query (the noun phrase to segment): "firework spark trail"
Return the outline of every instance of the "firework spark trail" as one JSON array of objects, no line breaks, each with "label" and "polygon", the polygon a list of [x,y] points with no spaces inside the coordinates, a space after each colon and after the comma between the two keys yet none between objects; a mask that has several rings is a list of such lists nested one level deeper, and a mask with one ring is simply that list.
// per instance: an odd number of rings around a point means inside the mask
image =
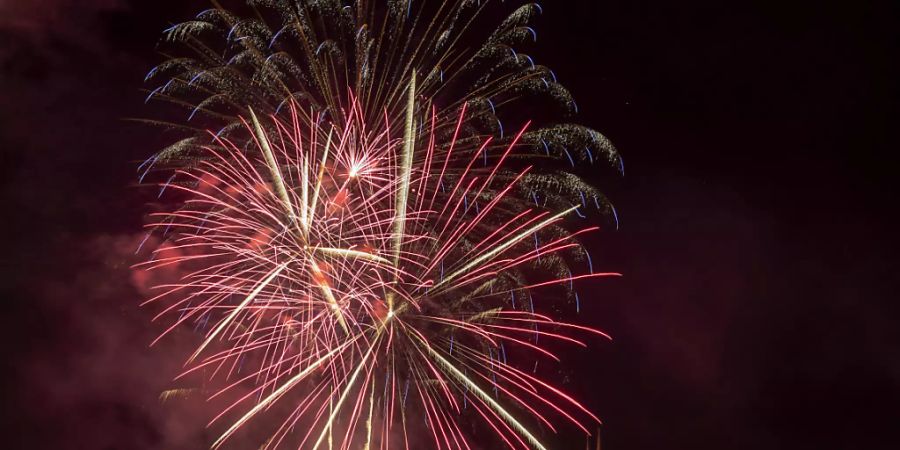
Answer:
[{"label": "firework spark trail", "polygon": [[[144,265],[150,271],[178,263],[197,267],[151,302],[173,302],[166,311],[183,313],[175,324],[207,317],[219,317],[189,360],[187,373],[210,366],[230,380],[237,360],[252,361],[257,367],[213,395],[217,396],[247,382],[257,386],[217,416],[214,422],[245,408],[212,445],[218,448],[256,416],[291,398],[297,405],[265,446],[278,447],[302,419],[313,423],[299,445],[333,443],[342,449],[357,445],[387,447],[398,411],[405,418],[408,406],[395,385],[399,379],[413,385],[437,448],[470,448],[459,422],[466,414],[460,404],[467,403],[510,448],[546,448],[522,415],[556,430],[545,415],[556,414],[587,432],[580,415],[593,422],[597,418],[569,395],[499,357],[503,341],[557,360],[552,351],[526,340],[534,334],[584,346],[580,340],[552,329],[603,334],[586,327],[558,323],[545,316],[509,307],[509,294],[579,279],[617,274],[593,273],[532,281],[509,279],[504,290],[492,289],[497,280],[534,262],[536,256],[558,254],[577,245],[573,237],[594,227],[556,238],[534,248],[522,241],[560,221],[578,206],[554,212],[530,209],[502,212],[497,208],[521,177],[515,177],[477,212],[459,207],[465,197],[479,198],[500,170],[504,157],[486,174],[470,167],[456,173],[457,181],[440,212],[430,208],[448,170],[446,161],[455,143],[440,149],[428,143],[428,158],[413,159],[415,140],[407,126],[402,139],[393,139],[385,133],[367,139],[359,116],[345,119],[351,126],[337,136],[295,116],[290,124],[269,116],[269,133],[255,114],[246,126],[257,134],[256,144],[245,151],[220,138],[208,149],[209,159],[195,169],[180,172],[195,183],[171,185],[189,196],[183,207],[166,214],[150,226],[165,224],[179,230],[168,251],[181,253],[152,260]],[[494,230],[476,241],[467,240],[467,230],[482,226]],[[307,126],[311,135],[328,134],[325,143],[301,135]],[[411,110],[415,82],[410,83]]]}]

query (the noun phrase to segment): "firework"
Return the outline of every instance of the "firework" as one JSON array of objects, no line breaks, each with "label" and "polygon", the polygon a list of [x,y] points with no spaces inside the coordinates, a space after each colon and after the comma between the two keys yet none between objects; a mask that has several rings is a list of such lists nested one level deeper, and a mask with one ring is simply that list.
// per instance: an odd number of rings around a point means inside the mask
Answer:
[{"label": "firework", "polygon": [[[202,325],[204,339],[188,360],[185,373],[204,372],[224,383],[211,397],[237,397],[210,422],[224,431],[212,446],[217,447],[264,415],[279,424],[262,448],[412,448],[408,431],[425,427],[436,448],[472,449],[467,425],[473,417],[509,448],[546,448],[535,427],[555,432],[557,418],[587,432],[596,417],[576,400],[523,365],[524,356],[558,360],[549,341],[585,346],[583,339],[600,331],[553,320],[533,298],[545,294],[573,298],[575,280],[617,274],[596,272],[577,238],[598,228],[591,226],[571,232],[562,225],[569,215],[583,215],[589,203],[609,211],[599,192],[550,161],[574,162],[572,146],[580,146],[587,160],[602,152],[617,162],[614,150],[598,132],[564,123],[538,127],[526,123],[514,133],[504,134],[498,110],[538,84],[573,108],[567,93],[526,57],[516,53],[517,66],[495,53],[530,29],[522,23],[540,7],[528,4],[506,20],[481,49],[468,56],[455,45],[483,5],[469,0],[414,10],[408,2],[388,1],[382,10],[363,0],[341,8],[338,2],[253,2],[254,6],[276,12],[282,23],[273,34],[264,19],[241,20],[220,9],[203,12],[196,21],[170,28],[166,38],[189,43],[201,58],[166,62],[150,78],[174,70],[169,81],[150,95],[190,106],[191,112],[225,124],[178,142],[144,164],[175,170],[161,185],[178,197],[170,211],[154,214],[149,227],[168,239],[140,269],[154,272],[179,267],[179,281],[158,285],[160,293],[146,302],[164,306],[158,317],[171,320],[167,333],[189,323]],[[198,34],[227,30],[223,48],[213,49]],[[466,89],[448,87],[449,79],[472,80],[480,80]],[[185,101],[199,92],[209,97]],[[539,166],[528,162],[546,156]]]},{"label": "firework", "polygon": [[[484,13],[495,2],[488,0],[425,1],[397,0],[314,1],[249,0],[253,13],[244,17],[218,7],[203,11],[193,19],[167,28],[161,47],[176,55],[147,73],[147,101],[169,102],[186,111],[186,122],[149,121],[183,136],[141,165],[142,177],[155,168],[181,168],[202,158],[210,129],[241,146],[253,139],[240,118],[250,116],[250,110],[288,122],[292,113],[306,120],[328,121],[339,133],[347,126],[350,97],[362,104],[361,115],[371,136],[385,133],[390,125],[403,125],[408,111],[406,89],[411,73],[417,73],[417,128],[422,129],[434,105],[437,109],[430,133],[441,146],[454,139],[459,164],[465,165],[471,152],[479,151],[487,135],[493,137],[487,150],[502,151],[516,135],[508,132],[526,121],[538,119],[519,139],[521,155],[509,165],[528,159],[535,161],[534,168],[521,183],[544,196],[536,201],[553,203],[556,208],[575,199],[612,217],[616,214],[601,192],[572,173],[577,165],[604,162],[622,171],[622,162],[614,146],[599,132],[570,121],[578,109],[574,99],[553,72],[516,47],[538,38],[529,21],[543,10],[537,3],[527,3],[514,10],[499,26],[493,26]],[[535,112],[534,103],[544,105],[542,118],[523,116],[522,111]],[[293,102],[304,106],[293,112],[287,106]],[[465,107],[467,121],[456,123]]]}]

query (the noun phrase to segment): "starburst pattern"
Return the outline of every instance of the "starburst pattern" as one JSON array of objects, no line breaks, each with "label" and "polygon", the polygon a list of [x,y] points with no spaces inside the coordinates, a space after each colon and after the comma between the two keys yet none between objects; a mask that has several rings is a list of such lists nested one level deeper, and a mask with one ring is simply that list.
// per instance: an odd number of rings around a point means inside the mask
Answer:
[{"label": "starburst pattern", "polygon": [[[466,421],[474,417],[510,448],[547,448],[535,427],[556,433],[558,418],[587,432],[595,416],[571,396],[524,366],[525,358],[557,359],[552,341],[585,346],[585,337],[606,335],[594,329],[553,320],[535,297],[579,299],[573,287],[578,279],[618,275],[597,272],[577,237],[599,229],[594,225],[570,231],[564,222],[592,207],[615,214],[599,192],[564,167],[601,159],[621,164],[615,151],[603,135],[579,125],[553,122],[539,127],[525,120],[515,133],[503,132],[503,115],[529,94],[543,94],[572,113],[575,101],[547,70],[510,46],[535,34],[525,23],[541,9],[535,3],[518,8],[474,53],[459,49],[485,5],[467,0],[417,7],[408,2],[269,1],[250,2],[258,17],[244,20],[218,7],[167,30],[166,40],[188,45],[197,57],[171,59],[152,71],[147,80],[169,77],[148,96],[188,107],[189,119],[205,126],[165,124],[189,134],[142,164],[143,178],[154,168],[173,173],[160,183],[163,191],[177,192],[168,211],[154,214],[148,228],[168,239],[139,270],[158,271],[177,266],[184,273],[178,281],[158,286],[160,293],[146,302],[163,306],[158,318],[171,321],[165,335],[189,322],[205,330],[203,341],[188,359],[185,375],[202,371],[225,383],[211,397],[236,397],[210,423],[225,429],[213,445],[219,447],[250,423],[284,410],[264,448],[412,448],[408,433],[422,420],[436,448],[472,449]],[[191,394],[180,389],[161,398]]]}]

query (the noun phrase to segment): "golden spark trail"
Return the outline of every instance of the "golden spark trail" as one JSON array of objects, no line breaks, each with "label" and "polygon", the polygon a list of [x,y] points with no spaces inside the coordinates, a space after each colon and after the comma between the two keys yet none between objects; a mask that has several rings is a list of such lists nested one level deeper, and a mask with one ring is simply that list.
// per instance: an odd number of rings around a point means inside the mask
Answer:
[{"label": "golden spark trail", "polygon": [[554,221],[578,209],[578,205],[573,207],[558,213],[511,238],[504,243],[483,254],[466,265],[448,276],[434,286],[435,289],[445,285],[479,264],[498,255],[507,249],[533,233],[545,227]]},{"label": "golden spark trail", "polygon": [[323,363],[333,356],[341,351],[357,339],[356,337],[351,341],[345,342],[343,345],[336,347],[308,366],[296,375],[284,383],[276,390],[256,405],[239,419],[214,442],[211,448],[217,448],[242,425],[246,422],[261,410],[267,406],[280,396],[286,392],[316,369]]},{"label": "golden spark trail", "polygon": [[[269,168],[278,193],[285,208],[288,215],[289,222],[296,225],[296,216],[275,157],[271,149],[268,138],[253,110],[249,108],[255,132],[259,141],[261,147],[267,164]],[[337,318],[338,322],[345,333],[349,332],[348,326],[338,303],[330,287],[327,283],[319,281],[318,284]],[[310,256],[310,262],[311,270],[314,275],[320,275],[320,270],[316,261]],[[304,248],[307,248],[308,243],[306,242],[305,233],[301,231],[304,242]]]},{"label": "golden spark trail", "polygon": [[[403,149],[400,165],[401,169],[400,178],[400,184],[395,208],[393,253],[395,269],[399,267],[401,249],[404,237],[407,207],[411,177],[413,156],[415,143],[415,130],[414,117],[416,86],[416,72],[412,71],[408,94]],[[393,311],[393,295],[388,295],[388,309]]]},{"label": "golden spark trail", "polygon": [[249,295],[235,308],[231,312],[225,319],[221,321],[215,329],[209,335],[189,359],[188,362],[192,362],[206,347],[241,311],[245,309],[266,286],[273,281],[290,262],[290,260],[280,265],[266,277],[263,281],[259,283]]},{"label": "golden spark trail", "polygon": [[418,336],[414,335],[424,347],[428,354],[442,367],[446,370],[456,379],[460,381],[467,387],[473,391],[480,399],[486,403],[499,414],[534,447],[541,450],[547,450],[545,446],[526,428],[513,416],[476,383],[470,379],[461,371],[437,352],[426,342]]}]

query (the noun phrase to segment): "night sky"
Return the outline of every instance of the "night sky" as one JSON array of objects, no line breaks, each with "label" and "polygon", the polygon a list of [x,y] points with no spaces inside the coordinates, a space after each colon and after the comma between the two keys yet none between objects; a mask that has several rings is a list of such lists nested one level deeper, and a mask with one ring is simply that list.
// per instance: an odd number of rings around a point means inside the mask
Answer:
[{"label": "night sky", "polygon": [[[604,449],[900,449],[900,342],[895,222],[888,218],[896,207],[897,124],[897,7],[869,2],[766,1],[762,2],[610,0],[558,1],[543,1],[544,14],[536,20],[539,42],[527,51],[553,70],[579,101],[579,121],[606,134],[624,155],[625,176],[598,175],[596,180],[617,207],[621,227],[608,227],[590,243],[598,265],[626,276],[585,285],[579,321],[610,332],[614,342],[593,342],[590,350],[566,355],[567,386],[602,417]],[[205,449],[213,434],[202,429],[209,412],[191,402],[159,403],[158,394],[171,386],[192,337],[179,335],[151,350],[147,345],[158,334],[128,277],[149,196],[135,187],[137,164],[169,141],[156,130],[123,120],[151,115],[141,90],[145,73],[163,58],[154,49],[162,29],[208,6],[205,0],[0,0],[0,168],[3,240],[0,275],[3,431],[1,449]],[[583,440],[563,440],[554,448],[583,448]]]}]

